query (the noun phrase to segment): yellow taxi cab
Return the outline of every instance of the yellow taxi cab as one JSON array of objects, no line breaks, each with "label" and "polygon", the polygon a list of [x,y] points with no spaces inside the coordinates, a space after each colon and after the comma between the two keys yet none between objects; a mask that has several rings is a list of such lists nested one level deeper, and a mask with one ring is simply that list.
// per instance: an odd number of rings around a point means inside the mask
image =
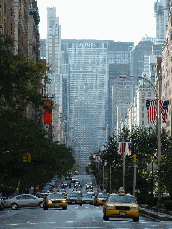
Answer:
[{"label": "yellow taxi cab", "polygon": [[48,210],[48,208],[62,208],[62,210],[66,210],[67,208],[67,202],[62,193],[50,193],[46,195],[43,201],[43,208],[44,210]]},{"label": "yellow taxi cab", "polygon": [[109,194],[107,193],[99,193],[94,199],[94,205],[97,206],[103,205],[106,201],[107,197],[108,199]]},{"label": "yellow taxi cab", "polygon": [[110,195],[105,203],[103,207],[103,218],[105,221],[109,220],[110,217],[115,218],[132,218],[134,222],[138,222],[139,220],[139,207],[137,202],[134,197],[130,194],[125,194],[125,193],[122,189],[116,194],[110,194]]}]

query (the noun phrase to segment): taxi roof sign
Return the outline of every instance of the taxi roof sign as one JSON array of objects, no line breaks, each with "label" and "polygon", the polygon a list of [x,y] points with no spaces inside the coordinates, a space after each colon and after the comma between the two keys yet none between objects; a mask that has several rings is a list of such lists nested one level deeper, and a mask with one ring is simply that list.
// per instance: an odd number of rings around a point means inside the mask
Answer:
[{"label": "taxi roof sign", "polygon": [[123,194],[125,194],[125,191],[123,187],[120,187],[118,191],[118,193]]}]

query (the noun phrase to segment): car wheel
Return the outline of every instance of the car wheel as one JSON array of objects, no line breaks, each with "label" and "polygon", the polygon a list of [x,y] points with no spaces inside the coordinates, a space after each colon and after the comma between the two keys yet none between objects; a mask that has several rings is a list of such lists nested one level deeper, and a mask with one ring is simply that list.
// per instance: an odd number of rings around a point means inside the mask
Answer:
[{"label": "car wheel", "polygon": [[62,206],[62,210],[67,210],[67,206],[63,207]]},{"label": "car wheel", "polygon": [[139,217],[134,217],[133,220],[134,222],[138,222],[139,221]]},{"label": "car wheel", "polygon": [[14,202],[11,206],[12,210],[17,210],[18,209],[18,205],[15,203]]},{"label": "car wheel", "polygon": [[108,217],[104,211],[103,219],[106,221],[110,220],[109,219],[109,215]]},{"label": "car wheel", "polygon": [[48,210],[48,207],[47,206],[43,204],[43,208],[44,210]]},{"label": "car wheel", "polygon": [[82,206],[82,203],[79,205]]},{"label": "car wheel", "polygon": [[42,209],[43,207],[43,202],[40,202],[39,205]]}]

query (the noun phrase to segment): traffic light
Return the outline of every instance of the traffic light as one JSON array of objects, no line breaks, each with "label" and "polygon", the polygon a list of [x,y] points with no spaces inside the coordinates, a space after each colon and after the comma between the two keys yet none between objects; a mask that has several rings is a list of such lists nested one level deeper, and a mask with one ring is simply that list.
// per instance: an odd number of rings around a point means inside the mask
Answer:
[{"label": "traffic light", "polygon": [[28,157],[27,154],[24,154],[23,157],[23,162],[27,162],[28,161]]},{"label": "traffic light", "polygon": [[18,188],[20,185],[20,181],[18,181]]},{"label": "traffic light", "polygon": [[31,161],[31,154],[29,153],[25,154],[23,156],[23,162],[28,163],[26,162],[30,163]]},{"label": "traffic light", "polygon": [[28,156],[28,162],[31,162],[31,154],[29,152],[27,156]]}]

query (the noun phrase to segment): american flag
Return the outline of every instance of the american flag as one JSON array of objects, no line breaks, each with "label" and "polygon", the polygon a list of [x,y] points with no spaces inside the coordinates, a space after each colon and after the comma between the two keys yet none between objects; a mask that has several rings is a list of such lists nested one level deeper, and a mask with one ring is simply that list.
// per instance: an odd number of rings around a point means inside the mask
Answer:
[{"label": "american flag", "polygon": [[146,100],[146,104],[148,116],[148,122],[154,123],[156,120],[156,115],[155,111],[156,109],[156,105],[157,101],[155,100]]},{"label": "american flag", "polygon": [[132,151],[132,142],[116,142],[116,146],[117,148],[118,154],[121,154],[122,155],[124,151],[125,153],[125,155],[131,155]]},{"label": "american flag", "polygon": [[126,142],[125,151],[125,155],[131,155],[132,151],[132,142]]},{"label": "american flag", "polygon": [[166,124],[168,114],[168,110],[169,100],[165,100],[165,101],[160,100],[159,102],[162,116],[163,122],[165,122]]}]

